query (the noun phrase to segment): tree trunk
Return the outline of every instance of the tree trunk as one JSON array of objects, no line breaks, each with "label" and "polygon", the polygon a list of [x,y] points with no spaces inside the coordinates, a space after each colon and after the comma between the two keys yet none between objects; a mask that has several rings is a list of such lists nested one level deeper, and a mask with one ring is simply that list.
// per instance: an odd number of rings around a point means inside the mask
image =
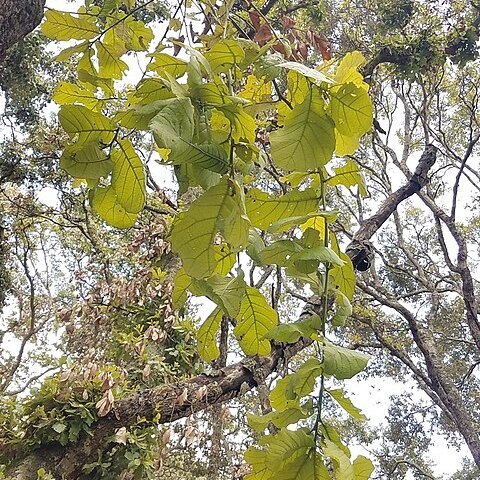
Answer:
[{"label": "tree trunk", "polygon": [[0,63],[4,60],[7,49],[22,39],[36,27],[40,24],[43,14],[45,0],[2,0],[0,4]]}]

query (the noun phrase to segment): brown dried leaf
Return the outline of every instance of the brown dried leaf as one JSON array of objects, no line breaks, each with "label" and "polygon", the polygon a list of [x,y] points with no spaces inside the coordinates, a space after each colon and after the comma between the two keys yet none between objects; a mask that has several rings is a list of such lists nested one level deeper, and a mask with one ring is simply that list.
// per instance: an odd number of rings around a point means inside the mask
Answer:
[{"label": "brown dried leaf", "polygon": [[265,24],[258,29],[256,34],[254,38],[255,41],[262,45],[266,44],[268,41],[272,39],[273,35],[269,25]]},{"label": "brown dried leaf", "polygon": [[169,429],[165,430],[162,436],[162,442],[164,445],[168,444],[171,438],[171,434],[172,434],[170,427]]},{"label": "brown dried leaf", "polygon": [[188,389],[185,387],[182,393],[176,398],[175,403],[175,404],[182,405],[186,402],[188,394]]},{"label": "brown dried leaf", "polygon": [[150,364],[146,364],[142,372],[142,377],[143,381],[147,381],[150,379],[151,371],[151,366]]},{"label": "brown dried leaf", "polygon": [[195,397],[196,395],[197,400],[200,400],[206,395],[207,391],[207,386],[203,385],[203,386],[199,388],[196,392]]}]

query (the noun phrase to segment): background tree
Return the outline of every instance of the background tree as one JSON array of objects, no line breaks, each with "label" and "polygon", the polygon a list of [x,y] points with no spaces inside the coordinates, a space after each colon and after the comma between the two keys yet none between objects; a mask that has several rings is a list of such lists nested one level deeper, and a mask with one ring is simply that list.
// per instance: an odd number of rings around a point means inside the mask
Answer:
[{"label": "background tree", "polygon": [[[324,243],[338,256],[335,237],[326,235],[325,222],[345,245],[351,238],[369,240],[399,201],[392,164],[404,174],[408,196],[431,181],[419,196],[433,220],[432,229],[418,201],[399,208],[374,242],[374,258],[365,246],[367,272],[359,278],[352,319],[346,331],[336,329],[334,339],[375,352],[373,371],[403,379],[408,371],[433,401],[425,420],[451,435],[461,434],[478,465],[475,389],[476,344],[478,309],[467,248],[475,236],[475,217],[467,226],[459,224],[460,182],[469,179],[475,191],[477,171],[470,163],[476,147],[476,98],[474,60],[478,13],[475,6],[452,2],[443,9],[417,3],[368,6],[251,4],[222,11],[202,3],[203,33],[182,27],[181,4],[169,24],[179,41],[203,39],[204,50],[189,50],[190,64],[159,50],[153,55],[148,74],[134,90],[119,88],[111,80],[121,77],[126,67],[121,56],[129,50],[145,51],[153,35],[141,22],[152,22],[164,11],[151,1],[137,9],[133,2],[86,2],[94,17],[48,14],[44,33],[58,39],[85,38],[60,56],[71,59],[53,96],[63,106],[59,118],[67,133],[90,132],[88,159],[82,159],[81,136],[64,151],[67,137],[53,120],[43,121],[34,105],[24,101],[8,68],[4,85],[16,130],[3,147],[12,157],[2,188],[2,215],[9,242],[4,244],[10,294],[2,339],[8,344],[18,337],[20,355],[5,348],[2,387],[5,394],[1,450],[2,460],[15,478],[55,475],[96,478],[112,475],[163,475],[173,467],[174,477],[183,466],[186,475],[230,475],[229,466],[218,462],[218,452],[227,453],[232,464],[241,462],[238,451],[228,451],[221,434],[228,427],[233,439],[241,438],[243,402],[235,419],[227,409],[213,406],[211,461],[192,464],[196,438],[209,438],[202,413],[176,434],[156,427],[258,387],[259,398],[251,397],[246,404],[263,415],[249,419],[258,432],[270,428],[267,444],[282,438],[282,408],[266,387],[275,371],[290,374],[277,386],[300,381],[308,370],[319,378],[316,401],[300,405],[298,389],[289,399],[308,429],[297,431],[302,460],[282,469],[303,468],[307,479],[318,467],[307,432],[320,444],[328,466],[338,478],[366,478],[370,467],[364,459],[350,465],[349,452],[332,431],[337,413],[325,394],[323,370],[328,369],[329,344],[321,340],[316,353],[306,349],[297,364],[287,361],[311,344],[309,337],[326,333],[326,321],[341,325],[349,309],[351,268],[325,256]],[[211,258],[199,266],[192,242],[182,246],[193,220],[183,223],[178,211],[201,205],[203,191],[218,183],[220,174],[230,175],[230,181],[245,181],[247,215],[254,226],[247,251],[254,261],[247,280],[262,291],[287,324],[277,330],[270,355],[226,366],[226,349],[239,351],[226,334],[238,331],[234,318],[235,289],[242,290],[240,276],[225,277],[237,285],[208,282]],[[341,68],[310,70],[301,64],[330,57],[334,51],[362,50],[370,60],[362,69],[373,93],[379,126],[354,154],[359,135],[370,127],[343,119],[333,106],[319,121],[324,149],[331,125],[338,127],[333,148],[351,161],[323,171],[329,152],[313,165],[308,155],[280,153],[298,139],[298,132],[286,141],[282,136],[299,110],[319,92],[333,105],[340,92],[329,86],[329,80],[367,90],[355,69],[361,58],[351,54]],[[377,477],[403,478],[409,470],[419,478],[432,473],[421,455],[425,452],[424,423],[413,411],[403,423],[392,421],[379,451]],[[246,260],[229,253],[244,228],[225,213],[214,238],[224,277],[236,261],[246,265]],[[138,130],[153,131],[161,159],[174,162],[181,200],[159,184],[150,159],[158,158],[154,144]],[[211,316],[196,335],[194,312],[182,304],[187,287],[196,296],[208,296],[224,310]],[[109,176],[113,163],[123,160],[144,167],[148,193],[138,175],[123,174],[130,189],[118,189],[120,173]],[[185,114],[191,97],[196,129],[187,154],[172,141],[169,129],[182,138],[189,127]],[[333,345],[348,361],[329,372],[340,378],[353,375],[363,358]],[[44,373],[63,366],[61,375],[45,379],[19,410],[14,400]],[[374,202],[358,202],[364,187],[356,163],[369,175],[369,192],[375,202],[387,199],[379,216]],[[61,194],[54,208],[41,205],[36,190],[50,184]],[[306,195],[294,190],[302,184],[322,192],[320,217]],[[427,161],[438,160],[430,174],[427,168],[412,176],[425,143],[440,149],[424,151]],[[292,328],[291,299],[307,301],[307,311]],[[250,449],[251,479],[261,474],[263,452]],[[170,229],[175,216],[171,239],[189,274],[182,272],[165,235]],[[412,408],[408,399],[397,398],[391,416]],[[311,299],[301,282],[316,285],[323,300]],[[126,234],[107,226],[92,212],[91,207],[114,227],[136,225]],[[458,246],[458,259],[449,253],[453,247],[441,228],[448,228]],[[197,352],[219,369],[206,374]],[[339,396],[339,403],[356,419],[362,416]],[[165,105],[181,105],[185,110],[162,115]],[[70,174],[88,181],[74,183],[57,167],[58,163]],[[324,213],[335,205],[342,210],[337,220]],[[44,88],[30,91],[36,95],[50,89],[48,71]],[[80,125],[86,108],[93,121]],[[447,56],[460,66],[445,68]],[[305,418],[314,406],[316,421]],[[258,349],[265,337],[252,338]],[[57,341],[57,352],[46,345]],[[442,322],[447,314],[456,322]],[[244,335],[236,334],[245,349]],[[213,345],[218,330],[220,345]]]}]

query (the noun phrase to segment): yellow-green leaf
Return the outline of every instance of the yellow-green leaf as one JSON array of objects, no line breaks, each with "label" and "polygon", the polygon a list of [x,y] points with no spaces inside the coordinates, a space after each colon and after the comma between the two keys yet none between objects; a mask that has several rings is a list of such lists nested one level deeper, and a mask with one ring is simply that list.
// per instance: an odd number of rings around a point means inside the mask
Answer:
[{"label": "yellow-green leaf", "polygon": [[197,334],[198,350],[200,355],[205,362],[209,363],[216,359],[220,353],[216,341],[216,337],[221,324],[221,321],[224,314],[221,308],[216,308],[202,324]]},{"label": "yellow-green leaf", "polygon": [[307,171],[320,168],[331,159],[335,148],[335,140],[334,125],[331,119],[324,112],[325,103],[318,89],[313,89],[301,104],[297,105],[286,115],[284,127],[272,133],[270,137],[271,143],[272,158],[279,167],[291,171]]},{"label": "yellow-green leaf", "polygon": [[351,378],[363,370],[366,366],[370,356],[360,352],[335,345],[325,340],[325,343],[322,348],[324,357],[323,367],[326,375],[332,375],[339,380]]},{"label": "yellow-green leaf", "polygon": [[92,91],[71,83],[65,82],[60,82],[56,87],[52,98],[58,105],[67,104],[82,104],[91,110],[97,110],[102,101],[96,98]]},{"label": "yellow-green leaf", "polygon": [[334,390],[327,389],[328,394],[334,398],[339,405],[353,418],[357,420],[362,421],[366,420],[365,416],[351,401],[348,397],[346,397],[342,389],[332,389]]},{"label": "yellow-green leaf", "polygon": [[97,142],[91,142],[84,145],[79,145],[75,144],[66,147],[60,160],[60,167],[76,178],[95,179],[108,175],[113,170],[113,162],[99,146]]},{"label": "yellow-green leaf", "polygon": [[174,281],[174,287],[172,293],[172,301],[175,308],[179,309],[183,307],[187,299],[187,293],[190,286],[192,282],[192,278],[186,274],[183,268],[180,268],[175,276]]},{"label": "yellow-green leaf", "polygon": [[365,197],[367,194],[365,182],[363,176],[359,167],[353,160],[349,159],[344,166],[340,167],[334,169],[335,175],[327,180],[328,184],[333,185],[342,185],[346,187],[350,187],[358,184],[359,191],[361,196]]},{"label": "yellow-green leaf", "polygon": [[117,200],[127,212],[134,213],[138,213],[144,206],[146,195],[146,184],[144,166],[139,156],[135,151],[131,142],[129,139],[122,139],[118,141],[119,149],[115,149],[112,153],[111,157],[114,165],[111,183],[114,190],[117,196]]},{"label": "yellow-green leaf", "polygon": [[331,116],[335,123],[335,126],[340,133],[347,136],[362,135],[371,130],[373,119],[373,109],[371,100],[366,90],[353,83],[348,83],[337,89],[332,89],[330,105]]},{"label": "yellow-green leaf", "polygon": [[112,187],[108,186],[109,187],[99,187],[94,190],[92,196],[92,205],[95,211],[109,224],[118,228],[130,228],[135,224],[137,217],[137,213],[130,213],[125,210],[122,205],[118,202],[116,194]]},{"label": "yellow-green leaf", "polygon": [[295,190],[284,195],[280,196],[270,195],[256,188],[251,188],[246,195],[246,207],[247,213],[253,225],[264,230],[268,229],[271,225],[283,219],[305,214],[312,212],[318,208],[319,199],[316,192],[311,189],[306,189],[302,191]]},{"label": "yellow-green leaf", "polygon": [[214,45],[211,49],[205,52],[205,56],[211,67],[213,72],[218,73],[224,73],[233,66],[238,64],[244,59],[244,53],[242,48],[237,41],[229,39],[221,40]]},{"label": "yellow-green leaf", "polygon": [[100,141],[104,144],[108,144],[112,141],[116,129],[115,125],[111,120],[100,113],[92,111],[85,107],[80,105],[63,105],[58,114],[60,122],[65,131],[69,134],[70,138],[74,138],[78,134],[77,144],[85,144],[94,141]]},{"label": "yellow-green leaf", "polygon": [[334,288],[338,288],[338,290],[344,294],[349,300],[352,300],[355,289],[356,279],[354,269],[350,258],[343,252],[339,254],[342,261],[343,259],[344,265],[342,266],[337,266],[329,271],[329,274]]},{"label": "yellow-green leaf", "polygon": [[247,287],[241,305],[240,311],[237,317],[237,325],[235,326],[234,333],[243,351],[248,355],[268,355],[271,349],[270,342],[265,336],[278,322],[278,314],[267,302],[261,293],[255,288],[251,287]]},{"label": "yellow-green leaf", "polygon": [[374,466],[371,460],[361,455],[360,455],[353,461],[353,468],[355,476],[355,480],[368,480],[373,472],[374,470]]},{"label": "yellow-green leaf", "polygon": [[211,188],[193,203],[188,211],[181,215],[174,223],[171,233],[172,249],[179,254],[186,272],[197,278],[203,278],[212,274],[215,269],[217,263],[214,246],[214,240],[217,233],[222,233],[226,241],[235,248],[247,245],[249,224],[242,211],[241,200],[241,192],[226,179],[222,179],[219,184]]},{"label": "yellow-green leaf", "polygon": [[85,39],[89,40],[94,38],[100,34],[96,24],[95,17],[88,15],[83,15],[75,16],[69,13],[52,10],[47,10],[45,14],[45,20],[41,26],[42,33],[49,38],[60,41],[66,41],[74,39],[82,40]]}]

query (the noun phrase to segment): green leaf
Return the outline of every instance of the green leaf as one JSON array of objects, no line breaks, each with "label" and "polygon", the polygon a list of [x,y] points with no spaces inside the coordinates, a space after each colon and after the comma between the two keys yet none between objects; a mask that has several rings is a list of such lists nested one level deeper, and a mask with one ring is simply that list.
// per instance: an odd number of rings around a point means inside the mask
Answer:
[{"label": "green leaf", "polygon": [[337,130],[342,134],[351,136],[356,135],[361,136],[371,129],[373,120],[373,109],[371,101],[367,91],[353,83],[349,83],[342,86],[338,89],[332,89],[330,105],[331,115],[335,123]]},{"label": "green leaf", "polygon": [[275,410],[282,411],[289,407],[298,405],[298,399],[302,398],[311,393],[314,388],[316,378],[322,374],[323,370],[323,364],[316,358],[310,358],[295,372],[286,376],[282,379],[278,381],[274,388],[270,393],[269,398],[272,406]]},{"label": "green leaf", "polygon": [[47,10],[45,14],[45,20],[41,26],[42,33],[49,38],[60,41],[66,41],[74,39],[82,40],[85,39],[90,40],[96,37],[99,33],[95,20],[97,19],[93,16],[85,15],[73,16],[71,13],[61,12],[54,10]]},{"label": "green leaf", "polygon": [[297,457],[306,455],[314,446],[314,440],[313,436],[308,428],[303,428],[293,431],[283,428],[275,435],[268,435],[261,440],[269,445],[267,452],[267,463],[270,469],[276,471],[280,471],[289,463],[296,459]]},{"label": "green leaf", "polygon": [[197,296],[206,296],[217,305],[231,318],[235,318],[239,312],[242,299],[245,292],[246,285],[243,276],[243,271],[238,277],[226,277],[216,274],[205,280],[194,280],[190,289],[193,294]]},{"label": "green leaf", "polygon": [[73,104],[78,103],[82,104],[91,110],[95,110],[102,104],[101,100],[97,99],[92,91],[83,88],[71,83],[65,82],[60,82],[55,89],[52,99],[59,105],[66,104]]},{"label": "green leaf", "polygon": [[326,343],[322,348],[324,357],[324,361],[323,365],[326,375],[332,375],[339,380],[351,378],[363,370],[366,366],[369,359],[369,355],[342,347],[333,345],[329,342],[325,341]]},{"label": "green leaf", "polygon": [[55,432],[60,433],[64,432],[67,427],[65,424],[58,422],[56,422],[52,427],[52,428]]},{"label": "green leaf", "polygon": [[244,51],[237,41],[229,39],[225,39],[218,42],[210,49],[205,53],[205,58],[209,63],[213,72],[218,73],[225,73],[232,67],[239,64],[244,58]]},{"label": "green leaf", "polygon": [[230,250],[226,244],[214,245],[215,259],[217,263],[214,271],[220,275],[225,276],[230,272],[235,264],[237,259],[236,252]]},{"label": "green leaf", "polygon": [[237,317],[237,324],[234,329],[234,334],[239,341],[240,346],[246,355],[257,355],[261,356],[269,354],[271,349],[270,342],[265,336],[278,322],[278,314],[267,302],[261,293],[255,288],[251,287],[247,287],[241,305],[240,311]]},{"label": "green leaf", "polygon": [[149,105],[157,101],[172,98],[172,94],[170,90],[163,79],[157,78],[148,78],[141,81],[130,96],[128,97],[131,104]]},{"label": "green leaf", "polygon": [[358,184],[360,195],[364,197],[368,194],[367,193],[365,183],[363,176],[357,164],[352,160],[348,160],[344,166],[340,167],[334,169],[335,175],[327,180],[327,183],[333,186],[336,185],[342,185],[346,187],[350,187]]},{"label": "green leaf", "polygon": [[256,137],[256,130],[257,126],[254,118],[243,110],[242,105],[236,104],[230,104],[216,107],[228,118],[232,127],[232,137],[235,143],[239,143],[244,141],[250,144],[254,144]]},{"label": "green leaf", "polygon": [[214,243],[215,236],[218,232],[222,233],[225,239],[234,249],[246,246],[248,239],[249,224],[242,211],[241,191],[226,178],[217,185],[211,188],[199,198],[193,202],[189,210],[177,218],[173,225],[170,237],[173,250],[178,253],[183,263],[186,273],[196,278],[203,278],[211,275],[215,269],[217,261],[215,256]]},{"label": "green leaf", "polygon": [[292,462],[290,462],[283,468],[274,474],[274,480],[331,480],[329,472],[323,462],[322,456],[317,452],[317,457],[314,461],[314,451],[310,450],[307,454],[299,456]]},{"label": "green leaf", "polygon": [[271,264],[275,264],[279,266],[286,266],[289,262],[290,259],[293,254],[302,250],[302,249],[298,243],[291,240],[279,240],[264,248],[259,254],[259,258],[262,264],[267,265]]},{"label": "green leaf", "polygon": [[96,142],[91,142],[84,145],[80,145],[76,144],[67,146],[64,151],[60,160],[60,167],[76,178],[95,179],[106,176],[113,170],[113,162],[99,146]]},{"label": "green leaf", "polygon": [[268,468],[267,459],[267,452],[254,447],[248,447],[244,454],[244,458],[247,463],[251,465],[253,472],[248,474],[245,478],[245,480],[271,480],[272,476],[272,471]]},{"label": "green leaf", "polygon": [[302,337],[309,338],[321,329],[321,320],[319,316],[314,313],[311,317],[305,320],[288,324],[287,323],[281,324],[272,329],[267,335],[267,337],[282,343],[295,343]]},{"label": "green leaf", "polygon": [[177,57],[172,56],[164,53],[156,53],[149,55],[155,60],[148,65],[148,70],[154,70],[161,75],[166,72],[175,78],[181,77],[185,74],[187,70],[188,62]]},{"label": "green leaf", "polygon": [[120,45],[116,43],[109,43],[98,41],[96,43],[99,71],[99,75],[106,78],[121,79],[125,71],[129,68],[126,62],[125,62],[119,58],[125,53],[124,45]]},{"label": "green leaf", "polygon": [[115,149],[111,155],[114,166],[112,174],[111,184],[117,196],[117,200],[128,213],[138,213],[144,206],[146,195],[146,186],[145,173],[142,161],[135,151],[131,142],[129,139],[120,139],[118,142],[119,149]]},{"label": "green leaf", "polygon": [[349,317],[352,315],[352,306],[348,298],[341,292],[337,290],[335,293],[335,314],[332,320],[332,326],[336,327],[340,326],[344,326],[347,319]]},{"label": "green leaf", "polygon": [[[271,224],[267,230],[272,233],[278,232],[282,232],[287,230],[293,226],[301,225],[303,230],[304,229],[308,228],[307,225],[315,225],[320,218],[323,225],[326,219],[330,222],[335,221],[338,213],[335,209],[335,211],[322,211],[299,216],[289,217],[280,220]],[[319,228],[316,229],[320,232]]]},{"label": "green leaf", "polygon": [[136,213],[127,212],[117,199],[117,196],[112,186],[106,187],[97,187],[93,192],[91,199],[92,206],[95,210],[106,222],[115,227],[120,228],[130,228],[135,224],[137,217]]},{"label": "green leaf", "polygon": [[130,51],[147,51],[149,45],[154,38],[154,34],[151,28],[147,26],[141,21],[135,20],[130,16],[123,19],[115,28],[117,34],[125,43],[126,49]]},{"label": "green leaf", "polygon": [[277,427],[282,428],[295,423],[302,419],[308,418],[311,414],[311,408],[305,409],[298,407],[291,408],[288,408],[280,412],[273,411],[263,415],[254,415],[250,413],[247,413],[247,421],[250,427],[257,432],[262,433],[268,426],[270,422]]},{"label": "green leaf", "polygon": [[359,86],[363,86],[368,91],[368,86],[363,80],[362,75],[358,72],[358,68],[366,61],[362,53],[358,51],[354,51],[346,54],[342,59],[335,73],[334,79],[338,83],[354,83]]},{"label": "green leaf", "polygon": [[329,276],[330,276],[332,285],[345,295],[349,300],[352,300],[355,290],[356,279],[354,269],[350,258],[343,252],[339,254],[341,259],[345,264],[341,266],[337,266],[329,271]]},{"label": "green leaf", "polygon": [[251,188],[246,195],[246,211],[253,225],[263,230],[267,229],[273,224],[279,220],[315,211],[318,207],[319,198],[314,190],[310,189],[306,189],[302,191],[295,190],[284,195],[278,196],[270,195],[256,188]]},{"label": "green leaf", "polygon": [[366,420],[366,416],[362,414],[361,410],[356,407],[353,404],[350,399],[346,397],[342,389],[332,389],[334,390],[326,389],[327,393],[334,398],[339,405],[353,418],[357,420],[362,421]]},{"label": "green leaf", "polygon": [[172,293],[172,301],[175,309],[179,309],[183,307],[187,299],[187,293],[190,286],[192,282],[192,278],[186,274],[183,268],[180,268],[175,276],[174,281],[174,287]]},{"label": "green leaf", "polygon": [[156,103],[161,109],[153,118],[150,123],[157,145],[161,148],[170,148],[169,162],[177,165],[191,163],[218,173],[227,173],[230,168],[228,156],[223,148],[213,142],[201,144],[193,143],[194,125],[194,109],[189,98],[175,98]]},{"label": "green leaf", "polygon": [[100,113],[94,112],[83,106],[79,105],[63,105],[60,109],[58,116],[61,124],[65,131],[69,134],[70,138],[74,138],[78,134],[77,145],[84,144],[95,141],[99,141],[107,146],[113,139],[116,129],[114,124],[111,120]]},{"label": "green leaf", "polygon": [[350,460],[343,450],[340,449],[336,444],[329,440],[330,439],[325,438],[322,443],[323,443],[323,451],[324,455],[331,458],[334,467],[335,475],[335,480],[355,480],[355,474]]},{"label": "green leaf", "polygon": [[72,55],[80,53],[85,53],[89,48],[89,43],[90,42],[86,41],[81,43],[64,49],[59,52],[52,60],[61,62],[62,61],[66,61],[70,59]]},{"label": "green leaf", "polygon": [[313,273],[317,271],[321,262],[330,264],[343,265],[343,262],[332,249],[322,246],[315,246],[317,247],[304,248],[300,252],[293,254],[290,258],[289,266],[293,265],[297,271],[306,274]]},{"label": "green leaf", "polygon": [[301,104],[297,105],[286,115],[284,127],[272,133],[270,137],[272,156],[275,163],[281,168],[291,171],[306,171],[318,169],[331,160],[335,147],[335,140],[334,125],[331,119],[325,113],[325,103],[318,89],[313,89]]},{"label": "green leaf", "polygon": [[359,455],[353,462],[353,468],[355,476],[355,480],[368,480],[373,472],[374,470],[374,466],[371,460],[361,455]]},{"label": "green leaf", "polygon": [[205,362],[209,363],[217,358],[220,352],[216,342],[217,334],[220,328],[222,318],[224,314],[221,308],[216,308],[204,322],[201,326],[197,334],[198,350],[199,354]]},{"label": "green leaf", "polygon": [[278,67],[284,68],[288,70],[292,70],[303,75],[304,76],[312,79],[319,84],[323,82],[330,84],[335,83],[332,79],[328,77],[324,74],[317,70],[311,68],[301,63],[295,62],[285,62],[278,64]]}]

